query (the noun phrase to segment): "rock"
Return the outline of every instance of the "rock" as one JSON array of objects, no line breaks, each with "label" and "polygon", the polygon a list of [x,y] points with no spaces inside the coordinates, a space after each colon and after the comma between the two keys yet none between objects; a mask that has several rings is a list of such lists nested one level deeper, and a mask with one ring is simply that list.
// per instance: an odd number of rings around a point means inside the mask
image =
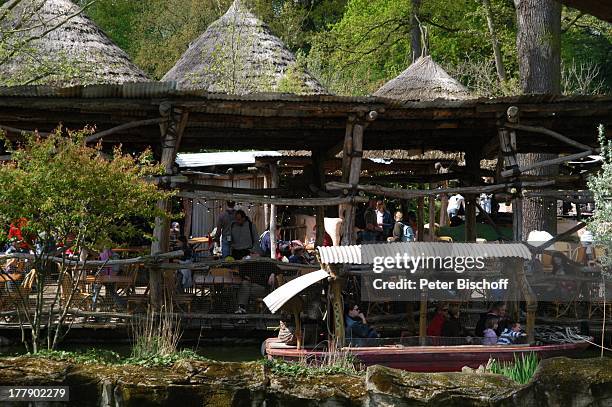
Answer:
[{"label": "rock", "polygon": [[561,357],[559,358],[546,359],[541,362],[531,383],[536,405],[557,406],[561,407],[566,406],[578,407],[585,406],[612,406],[612,358],[573,359]]},{"label": "rock", "polygon": [[367,393],[365,405],[370,407],[403,406],[437,406],[442,405],[446,407],[457,406],[490,406],[492,402],[511,396],[513,392],[521,386],[504,376],[483,373],[478,375],[455,372],[451,373],[415,373],[392,369],[380,366],[372,366],[367,368],[366,385]]},{"label": "rock", "polygon": [[266,407],[295,406],[351,407],[362,406],[365,399],[366,393],[363,377],[350,375],[342,375],[338,375],[286,377],[275,375],[271,375],[266,400]]}]

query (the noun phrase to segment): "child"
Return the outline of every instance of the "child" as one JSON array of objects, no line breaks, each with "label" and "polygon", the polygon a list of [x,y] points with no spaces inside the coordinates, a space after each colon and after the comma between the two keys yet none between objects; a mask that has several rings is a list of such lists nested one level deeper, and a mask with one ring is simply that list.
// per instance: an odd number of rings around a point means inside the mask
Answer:
[{"label": "child", "polygon": [[486,329],[484,330],[483,335],[484,337],[482,343],[484,345],[496,345],[498,339],[497,335],[495,331],[498,326],[498,318],[487,318],[485,325]]},{"label": "child", "polygon": [[507,345],[514,344],[520,338],[527,335],[521,331],[521,324],[518,322],[514,322],[510,328],[506,328],[501,334],[497,341],[497,344]]}]

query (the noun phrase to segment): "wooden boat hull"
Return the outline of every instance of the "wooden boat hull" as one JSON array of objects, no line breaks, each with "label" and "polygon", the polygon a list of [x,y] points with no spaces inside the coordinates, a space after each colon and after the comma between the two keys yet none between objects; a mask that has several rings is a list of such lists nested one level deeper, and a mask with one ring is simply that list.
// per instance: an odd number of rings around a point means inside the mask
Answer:
[{"label": "wooden boat hull", "polygon": [[[493,346],[473,345],[449,346],[415,346],[397,347],[393,346],[377,347],[352,347],[345,350],[364,365],[368,366],[376,364],[399,369],[416,372],[442,372],[461,371],[463,366],[476,368],[480,365],[485,365],[490,357],[500,361],[513,361],[516,354],[519,358],[521,354],[536,353],[541,359],[559,356],[574,356],[582,352],[589,346],[589,342],[579,342],[577,343],[531,346],[519,345],[497,345]],[[282,359],[292,361],[307,359],[325,360],[327,352],[290,348],[276,348],[274,344],[279,342],[274,338],[266,340],[265,345],[266,356],[271,359]]]}]

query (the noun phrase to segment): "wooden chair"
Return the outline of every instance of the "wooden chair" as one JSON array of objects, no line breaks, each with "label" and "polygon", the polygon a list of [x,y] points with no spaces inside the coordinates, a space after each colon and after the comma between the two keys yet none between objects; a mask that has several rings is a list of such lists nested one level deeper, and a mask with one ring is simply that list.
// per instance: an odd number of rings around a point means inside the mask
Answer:
[{"label": "wooden chair", "polygon": [[69,271],[61,273],[58,281],[60,292],[60,305],[63,307],[67,305],[71,300],[70,307],[82,310],[91,311],[93,306],[93,295],[90,293],[85,293],[79,288],[75,286],[74,281]]},{"label": "wooden chair", "polygon": [[179,293],[177,290],[177,284],[176,271],[172,270],[163,272],[164,286],[165,288],[166,298],[171,299],[172,305],[177,307],[180,311],[184,312],[191,313],[191,309],[194,295],[189,293]]},{"label": "wooden chair", "polygon": [[14,309],[19,309],[20,304],[25,310],[29,309],[29,296],[32,291],[32,287],[36,279],[36,270],[32,269],[25,277],[22,281],[20,285],[14,287],[9,291],[0,294],[0,311],[10,311]]}]

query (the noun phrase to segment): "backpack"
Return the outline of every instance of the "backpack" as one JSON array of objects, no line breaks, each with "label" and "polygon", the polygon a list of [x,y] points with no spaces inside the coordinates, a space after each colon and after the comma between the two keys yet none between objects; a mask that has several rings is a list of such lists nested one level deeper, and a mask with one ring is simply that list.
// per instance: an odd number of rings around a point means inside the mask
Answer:
[{"label": "backpack", "polygon": [[402,235],[400,241],[405,242],[409,242],[414,241],[414,232],[411,227],[412,226],[408,225],[402,223]]}]

